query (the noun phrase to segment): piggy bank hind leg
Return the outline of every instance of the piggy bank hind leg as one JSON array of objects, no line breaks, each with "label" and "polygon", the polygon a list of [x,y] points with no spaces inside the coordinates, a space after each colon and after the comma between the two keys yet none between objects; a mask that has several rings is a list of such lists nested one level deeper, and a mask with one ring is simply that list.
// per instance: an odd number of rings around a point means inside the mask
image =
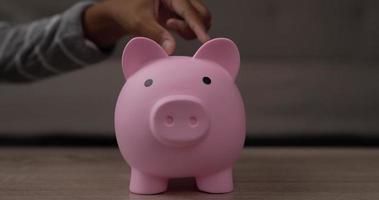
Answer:
[{"label": "piggy bank hind leg", "polygon": [[141,194],[155,194],[164,192],[167,189],[168,179],[163,178],[149,175],[149,174],[144,173],[136,169],[132,169],[131,174],[130,182],[130,186],[129,188],[132,193]]},{"label": "piggy bank hind leg", "polygon": [[233,190],[233,183],[232,168],[229,168],[222,171],[212,174],[205,176],[200,177],[196,177],[196,180],[197,186],[201,191],[211,193],[225,193],[232,192]]}]

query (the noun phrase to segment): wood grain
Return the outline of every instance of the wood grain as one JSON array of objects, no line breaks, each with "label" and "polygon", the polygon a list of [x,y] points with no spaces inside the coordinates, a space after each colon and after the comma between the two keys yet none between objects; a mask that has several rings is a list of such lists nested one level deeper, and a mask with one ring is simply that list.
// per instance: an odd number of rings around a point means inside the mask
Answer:
[{"label": "wood grain", "polygon": [[121,157],[117,149],[111,148],[0,148],[0,200],[66,200],[70,199],[89,200],[103,199],[107,200],[130,199],[144,200],[169,199],[215,199],[219,200],[240,199],[332,199],[379,199],[379,149],[352,149],[344,148],[340,149],[320,148],[253,148],[245,149],[235,169],[235,191],[229,194],[215,195],[198,192],[191,178],[171,181],[169,185],[169,191],[159,195],[135,195],[128,192],[129,169]]}]

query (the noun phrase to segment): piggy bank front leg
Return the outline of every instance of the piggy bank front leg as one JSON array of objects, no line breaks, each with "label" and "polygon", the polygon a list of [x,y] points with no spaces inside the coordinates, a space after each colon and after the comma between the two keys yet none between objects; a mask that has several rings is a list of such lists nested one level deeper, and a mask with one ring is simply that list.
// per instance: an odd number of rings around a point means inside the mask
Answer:
[{"label": "piggy bank front leg", "polygon": [[210,193],[227,193],[233,191],[233,183],[232,168],[229,168],[222,171],[212,174],[206,176],[196,177],[196,179],[197,187],[202,191]]},{"label": "piggy bank front leg", "polygon": [[153,176],[142,172],[136,169],[132,169],[131,171],[130,186],[129,188],[132,193],[141,194],[155,194],[164,192],[167,189],[168,179],[160,177]]}]

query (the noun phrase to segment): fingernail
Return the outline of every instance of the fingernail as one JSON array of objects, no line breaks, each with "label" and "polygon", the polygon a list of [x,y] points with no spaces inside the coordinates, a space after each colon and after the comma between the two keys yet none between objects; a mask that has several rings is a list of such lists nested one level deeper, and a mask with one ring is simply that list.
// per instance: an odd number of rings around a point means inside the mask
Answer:
[{"label": "fingernail", "polygon": [[203,34],[201,38],[199,38],[202,42],[206,42],[206,41],[210,40],[210,36],[206,33],[204,35]]},{"label": "fingernail", "polygon": [[171,41],[167,39],[162,42],[162,46],[166,51],[168,54],[171,54],[173,50],[173,45],[172,41]]}]

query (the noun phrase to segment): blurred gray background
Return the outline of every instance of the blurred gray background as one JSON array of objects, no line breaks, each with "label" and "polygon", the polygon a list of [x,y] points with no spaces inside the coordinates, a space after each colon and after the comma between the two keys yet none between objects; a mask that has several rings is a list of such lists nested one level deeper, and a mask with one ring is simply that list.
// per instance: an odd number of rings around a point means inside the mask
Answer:
[{"label": "blurred gray background", "polygon": [[[244,98],[247,111],[248,133],[250,137],[279,137],[289,135],[310,136],[328,134],[351,134],[359,136],[379,135],[379,1],[369,0],[205,0],[213,15],[213,25],[210,32],[212,37],[229,37],[237,43],[241,51],[242,61],[241,69],[237,82]],[[124,82],[121,71],[120,60],[120,51],[126,40],[119,45],[114,55],[108,60],[81,70],[31,84],[20,85],[0,84],[0,135],[50,135],[55,134],[114,135],[113,124],[113,114],[117,96]],[[0,19],[20,23],[26,22],[61,12],[77,1],[73,0],[50,1],[46,0],[1,0],[0,5]],[[192,55],[200,45],[197,41],[187,42],[179,40],[177,55]]]}]

